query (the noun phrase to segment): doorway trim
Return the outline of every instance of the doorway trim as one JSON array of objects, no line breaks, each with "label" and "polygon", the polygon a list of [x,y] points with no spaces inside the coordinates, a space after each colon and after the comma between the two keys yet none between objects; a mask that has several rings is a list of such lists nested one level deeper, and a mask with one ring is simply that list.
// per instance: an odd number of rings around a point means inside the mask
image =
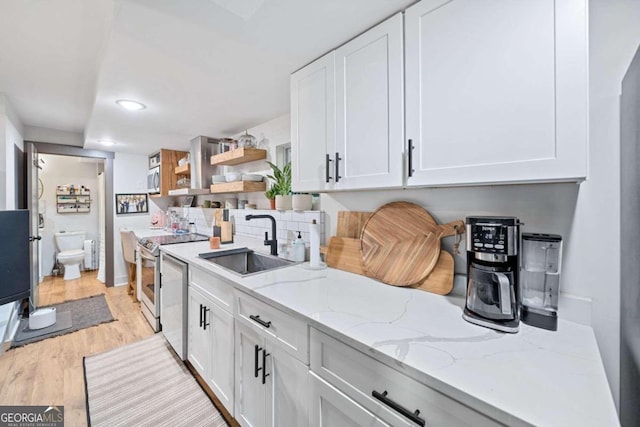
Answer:
[{"label": "doorway trim", "polygon": [[81,147],[49,143],[30,141],[25,140],[24,143],[33,143],[39,154],[47,154],[93,158],[100,158],[105,160],[105,264],[105,285],[109,287],[114,286],[115,277],[114,266],[114,213],[113,164],[115,153],[107,151],[85,149]]}]

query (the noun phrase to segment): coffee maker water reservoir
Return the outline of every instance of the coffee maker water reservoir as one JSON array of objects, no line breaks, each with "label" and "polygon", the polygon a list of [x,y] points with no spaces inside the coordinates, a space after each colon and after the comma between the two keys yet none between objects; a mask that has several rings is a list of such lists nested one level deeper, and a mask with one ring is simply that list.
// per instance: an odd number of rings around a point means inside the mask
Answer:
[{"label": "coffee maker water reservoir", "polygon": [[560,271],[561,264],[562,239],[560,235],[532,233],[522,233],[522,258],[521,281],[522,303],[521,314],[523,323],[553,331],[557,330],[557,317]]}]

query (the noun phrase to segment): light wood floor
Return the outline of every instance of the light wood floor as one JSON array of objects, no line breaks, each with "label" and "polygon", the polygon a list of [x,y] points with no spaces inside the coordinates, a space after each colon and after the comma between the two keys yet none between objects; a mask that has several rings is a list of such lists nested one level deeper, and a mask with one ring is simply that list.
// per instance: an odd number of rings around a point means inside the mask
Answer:
[{"label": "light wood floor", "polygon": [[80,279],[65,282],[61,277],[47,277],[40,287],[40,306],[48,305],[104,293],[111,312],[116,321],[88,328],[65,335],[45,340],[7,351],[0,356],[0,405],[64,405],[65,417],[65,425],[72,426],[86,425],[86,409],[82,361],[83,357],[118,347],[153,335],[153,331],[141,313],[139,305],[127,292],[127,286],[107,288],[95,279],[96,272],[85,272]]}]

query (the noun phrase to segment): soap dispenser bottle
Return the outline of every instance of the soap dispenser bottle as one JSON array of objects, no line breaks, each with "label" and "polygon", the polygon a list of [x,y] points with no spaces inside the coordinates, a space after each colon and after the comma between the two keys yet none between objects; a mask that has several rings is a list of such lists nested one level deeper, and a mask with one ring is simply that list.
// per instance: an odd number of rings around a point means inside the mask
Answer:
[{"label": "soap dispenser bottle", "polygon": [[301,236],[301,232],[299,231],[298,230],[298,235],[296,240],[294,241],[293,246],[293,260],[297,262],[303,262],[305,259],[305,243]]}]

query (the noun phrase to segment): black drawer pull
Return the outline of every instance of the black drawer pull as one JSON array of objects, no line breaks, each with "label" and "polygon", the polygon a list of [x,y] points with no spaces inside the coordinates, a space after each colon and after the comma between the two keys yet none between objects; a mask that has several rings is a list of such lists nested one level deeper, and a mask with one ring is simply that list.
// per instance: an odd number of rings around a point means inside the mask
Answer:
[{"label": "black drawer pull", "polygon": [[340,153],[336,152],[335,161],[335,181],[336,183],[339,182],[340,178],[342,178],[339,174],[339,163],[342,159],[339,154]]},{"label": "black drawer pull", "polygon": [[413,413],[387,397],[388,392],[385,390],[382,394],[374,390],[371,395],[376,399],[380,401],[384,404],[390,407],[399,413],[417,424],[421,426],[425,426],[425,420],[419,416],[420,412],[421,411],[417,410]]},{"label": "black drawer pull", "polygon": [[262,356],[262,384],[264,385],[266,381],[266,377],[270,375],[266,373],[266,357],[271,355],[264,350]]},{"label": "black drawer pull", "polygon": [[328,183],[329,183],[329,181],[333,179],[330,175],[330,162],[332,162],[332,161],[329,154],[326,154],[325,167],[325,182]]},{"label": "black drawer pull", "polygon": [[203,311],[204,315],[203,322],[203,329],[206,330],[208,325],[209,327],[210,325],[211,324],[207,322],[207,312],[208,312],[211,310],[205,306]]},{"label": "black drawer pull", "polygon": [[413,153],[414,147],[412,141],[412,139],[408,139],[408,177],[412,177],[415,171],[413,168]]},{"label": "black drawer pull", "polygon": [[200,304],[200,313],[199,322],[199,326],[202,327],[203,323],[203,306],[204,305]]},{"label": "black drawer pull", "polygon": [[250,315],[249,318],[254,321],[258,323],[263,326],[263,327],[268,328],[271,326],[271,321],[265,321],[261,319],[259,315]]},{"label": "black drawer pull", "polygon": [[259,371],[263,368],[259,368],[258,363],[259,352],[263,349],[256,344],[254,348],[254,378],[258,378]]}]

